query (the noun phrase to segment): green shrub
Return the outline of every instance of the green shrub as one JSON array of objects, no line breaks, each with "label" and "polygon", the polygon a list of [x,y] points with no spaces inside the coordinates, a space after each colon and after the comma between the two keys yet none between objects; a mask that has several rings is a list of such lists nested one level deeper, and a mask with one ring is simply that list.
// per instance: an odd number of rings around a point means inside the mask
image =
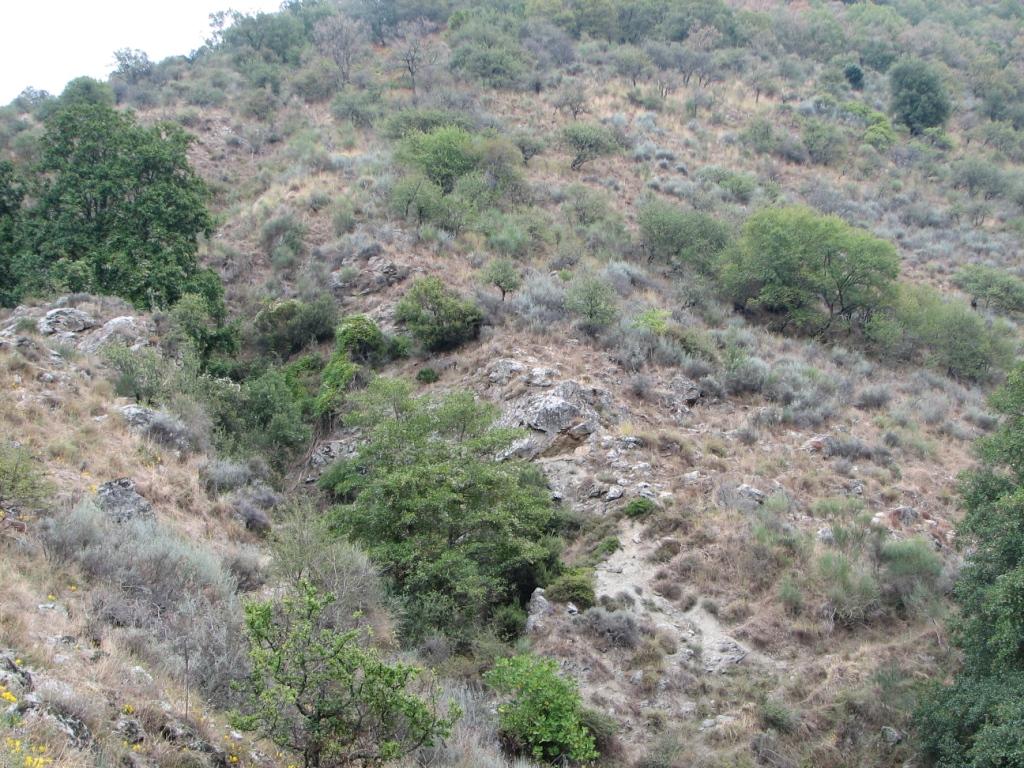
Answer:
[{"label": "green shrub", "polygon": [[427,384],[434,383],[440,379],[440,374],[434,369],[430,367],[424,367],[417,372],[416,376],[416,380],[421,383]]},{"label": "green shrub", "polygon": [[401,141],[396,155],[400,161],[417,170],[428,179],[439,186],[444,194],[451,193],[457,180],[475,169],[480,161],[479,148],[472,134],[458,126],[443,126],[426,133],[415,133],[408,136]]},{"label": "green shrub", "polygon": [[349,358],[357,362],[368,362],[381,359],[386,353],[388,345],[387,338],[374,321],[365,315],[358,314],[344,317],[336,328],[334,333],[336,349],[339,353],[347,354]]},{"label": "green shrub", "polygon": [[970,295],[974,301],[984,308],[990,308],[1003,313],[1014,315],[1024,313],[1024,281],[1002,269],[993,268],[977,265],[969,265],[958,272],[955,277],[955,283]]},{"label": "green shrub", "polygon": [[453,31],[451,38],[452,53],[450,63],[452,70],[492,88],[515,88],[526,78],[529,55],[520,45],[515,33],[518,25],[513,17],[484,12],[475,12],[463,20]]},{"label": "green shrub", "polygon": [[979,382],[989,381],[1011,363],[1015,346],[1009,328],[1003,323],[988,324],[983,318],[958,302],[949,301],[938,292],[926,286],[902,285],[890,310],[874,315],[866,328],[868,337],[881,354],[898,359],[918,358],[957,379]]},{"label": "green shrub", "polygon": [[580,317],[582,329],[587,333],[594,335],[611,325],[618,315],[617,296],[613,287],[604,279],[591,275],[584,275],[573,280],[566,292],[565,303],[566,308]]},{"label": "green shrub", "polygon": [[559,675],[557,661],[524,655],[498,661],[493,670],[485,674],[485,681],[500,693],[510,695],[511,699],[499,705],[499,722],[502,733],[514,752],[527,754],[535,759],[554,762],[560,760],[588,761],[598,757],[593,735],[581,723],[581,700],[575,683]]},{"label": "green shrub", "polygon": [[712,272],[719,256],[730,243],[730,231],[728,226],[701,212],[684,210],[664,201],[652,199],[642,205],[638,214],[638,222],[642,241],[651,260],[667,261],[691,267],[703,273]]},{"label": "green shrub", "polygon": [[421,175],[409,175],[401,178],[392,187],[390,198],[390,205],[393,212],[404,220],[412,221],[418,225],[429,223],[444,226],[450,223],[450,207],[440,186]]},{"label": "green shrub", "polygon": [[269,256],[285,250],[296,255],[301,254],[305,248],[303,240],[306,235],[306,227],[291,213],[286,212],[271,217],[264,221],[259,231],[260,244]]},{"label": "green shrub", "polygon": [[102,356],[107,365],[115,372],[114,389],[117,395],[134,399],[137,403],[153,404],[167,395],[171,373],[172,364],[168,361],[156,350],[145,348],[138,350],[131,350],[123,344],[110,344],[103,348]]},{"label": "green shrub", "polygon": [[395,320],[406,325],[416,340],[427,350],[436,351],[450,349],[477,337],[483,318],[481,310],[473,303],[462,299],[445,285],[439,278],[429,277],[416,280],[398,303],[395,310]]},{"label": "green shrub", "polygon": [[645,497],[636,497],[628,502],[623,509],[623,513],[629,518],[634,519],[645,517],[654,512],[657,508],[656,504],[650,499]]},{"label": "green shrub", "polygon": [[34,507],[42,502],[49,488],[37,463],[25,448],[13,445],[4,440],[0,440],[0,524],[5,519],[7,511],[15,507]]},{"label": "green shrub", "polygon": [[824,165],[832,165],[841,160],[845,150],[845,142],[841,133],[836,127],[822,121],[814,120],[807,122],[804,126],[802,134],[803,142],[812,161],[817,164]]},{"label": "green shrub", "polygon": [[319,389],[315,399],[313,409],[316,416],[320,418],[329,417],[338,411],[343,402],[345,393],[356,379],[360,369],[358,365],[350,360],[346,353],[340,352],[335,354],[322,371]]},{"label": "green shrub", "polygon": [[819,558],[818,570],[823,582],[829,612],[836,622],[845,626],[854,626],[864,623],[875,616],[879,609],[880,592],[877,581],[865,567],[841,553],[826,553]]},{"label": "green shrub", "polygon": [[593,606],[596,600],[592,571],[581,569],[566,572],[555,579],[545,587],[545,593],[548,598],[556,602],[563,603],[571,602],[582,610]]},{"label": "green shrub", "polygon": [[585,164],[601,156],[615,153],[619,148],[619,143],[615,135],[608,129],[596,123],[589,123],[575,122],[563,129],[562,138],[572,156],[571,170],[579,170]]},{"label": "green shrub", "polygon": [[382,105],[379,92],[370,90],[348,90],[336,95],[331,104],[331,112],[335,119],[350,122],[357,127],[367,129],[372,128],[382,113]]},{"label": "green shrub", "polygon": [[798,717],[781,702],[773,699],[767,699],[759,706],[758,717],[763,728],[777,731],[784,734],[793,732],[798,724]]},{"label": "green shrub", "polygon": [[325,341],[333,336],[337,311],[332,299],[324,297],[310,302],[294,299],[289,299],[267,304],[258,313],[253,321],[256,347],[262,351],[287,356],[299,351],[309,344]]},{"label": "green shrub", "polygon": [[[922,699],[915,718],[921,751],[928,764],[974,768],[1017,765],[1024,750],[1024,731],[1019,727],[1024,718],[1024,655],[1022,651],[1024,586],[1024,495],[1021,491],[1024,474],[1024,418],[1024,367],[1018,365],[991,399],[991,407],[1005,418],[998,430],[978,444],[982,465],[961,476],[960,495],[965,514],[956,531],[967,555],[954,593],[958,608],[951,639],[963,655],[963,665],[950,685],[935,684]],[[922,570],[916,554],[909,559],[913,573]],[[925,561],[923,571],[931,572],[931,564]]]},{"label": "green shrub", "polygon": [[880,559],[884,567],[884,577],[887,584],[894,590],[896,599],[902,607],[911,609],[919,607],[918,603],[923,600],[928,600],[934,596],[937,582],[942,572],[942,560],[931,545],[923,539],[914,539],[886,542],[881,548]]},{"label": "green shrub", "polygon": [[859,328],[889,304],[894,296],[900,261],[893,246],[863,230],[852,227],[837,216],[823,216],[807,208],[797,206],[759,211],[747,220],[737,246],[724,254],[720,276],[726,293],[737,305],[760,310],[774,317],[780,330],[792,326],[806,329],[829,330],[837,323]]},{"label": "green shrub", "polygon": [[458,112],[438,109],[423,108],[402,110],[391,115],[385,121],[382,132],[387,137],[393,139],[403,139],[418,133],[426,134],[443,127],[455,127],[467,131],[472,130],[473,124],[469,117]]},{"label": "green shrub", "polygon": [[437,708],[437,693],[429,690],[425,698],[411,691],[421,670],[406,664],[385,662],[371,646],[361,642],[360,632],[335,630],[325,619],[334,596],[322,594],[305,579],[277,602],[256,602],[246,605],[245,616],[252,669],[249,700],[253,721],[261,733],[279,746],[298,753],[309,768],[330,764],[366,763],[379,765],[390,762],[446,736],[461,713],[454,703],[444,715]]},{"label": "green shrub", "polygon": [[492,612],[487,624],[501,640],[511,641],[521,635],[525,627],[527,616],[526,611],[520,606],[516,604],[507,604],[498,607]]}]

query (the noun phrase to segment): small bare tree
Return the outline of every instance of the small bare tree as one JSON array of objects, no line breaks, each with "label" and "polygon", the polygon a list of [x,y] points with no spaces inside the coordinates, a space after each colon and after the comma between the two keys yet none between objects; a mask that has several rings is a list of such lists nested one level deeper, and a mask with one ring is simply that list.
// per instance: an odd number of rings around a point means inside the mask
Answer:
[{"label": "small bare tree", "polygon": [[398,26],[397,38],[392,55],[392,67],[404,73],[409,79],[414,105],[418,100],[418,86],[432,70],[441,58],[442,50],[429,38],[433,27],[426,19],[420,18],[412,21],[402,23]]},{"label": "small bare tree", "polygon": [[334,62],[338,68],[342,86],[347,85],[351,80],[353,68],[366,54],[369,49],[367,29],[364,23],[339,14],[327,17],[318,22],[314,30],[314,40],[319,51]]}]

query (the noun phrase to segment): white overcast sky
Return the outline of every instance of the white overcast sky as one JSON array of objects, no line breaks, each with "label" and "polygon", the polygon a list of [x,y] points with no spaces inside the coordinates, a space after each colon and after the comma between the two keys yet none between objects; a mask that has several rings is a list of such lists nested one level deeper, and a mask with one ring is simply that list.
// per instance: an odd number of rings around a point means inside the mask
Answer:
[{"label": "white overcast sky", "polygon": [[29,85],[58,95],[69,80],[82,75],[103,78],[114,68],[113,51],[126,47],[144,50],[154,62],[170,55],[187,54],[201,45],[209,33],[209,13],[230,8],[245,12],[277,10],[282,0],[0,0],[0,105],[6,104]]}]

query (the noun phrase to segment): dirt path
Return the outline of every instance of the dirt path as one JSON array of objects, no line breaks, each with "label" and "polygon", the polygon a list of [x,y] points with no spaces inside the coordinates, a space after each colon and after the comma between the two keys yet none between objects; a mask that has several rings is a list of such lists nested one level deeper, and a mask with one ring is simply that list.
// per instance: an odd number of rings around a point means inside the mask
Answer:
[{"label": "dirt path", "polygon": [[677,638],[680,650],[675,654],[687,659],[699,653],[700,659],[698,667],[709,673],[721,672],[736,664],[776,664],[773,660],[751,649],[728,634],[718,619],[702,606],[700,599],[688,610],[656,593],[652,585],[657,570],[647,558],[657,545],[657,540],[644,540],[641,524],[629,524],[620,535],[621,547],[596,569],[596,592],[598,597],[605,595],[613,598],[625,591],[637,600],[633,609],[639,618],[649,620],[656,628]]}]

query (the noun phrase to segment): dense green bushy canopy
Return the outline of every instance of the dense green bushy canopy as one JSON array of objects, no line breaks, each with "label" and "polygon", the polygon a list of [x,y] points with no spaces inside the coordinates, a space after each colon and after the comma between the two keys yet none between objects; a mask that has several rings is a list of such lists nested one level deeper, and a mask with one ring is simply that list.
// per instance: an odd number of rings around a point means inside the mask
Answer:
[{"label": "dense green bushy canopy", "polygon": [[556,518],[549,494],[535,471],[517,460],[496,461],[496,456],[511,447],[519,432],[496,426],[497,408],[475,401],[471,393],[452,393],[440,400],[413,397],[406,382],[381,378],[374,381],[362,395],[351,397],[357,407],[347,421],[366,428],[366,439],[352,459],[337,463],[324,476],[321,484],[343,502],[332,513],[337,530],[366,549],[391,582],[404,607],[406,636],[414,639],[432,631],[462,638],[500,606],[525,600],[557,562],[558,542],[553,537]]},{"label": "dense green bushy canopy", "polygon": [[998,431],[980,442],[981,467],[962,477],[962,498],[966,514],[958,532],[971,549],[954,593],[961,610],[953,635],[964,656],[963,668],[951,686],[935,688],[919,709],[918,724],[923,751],[932,764],[945,768],[1019,766],[1024,760],[1024,367],[1018,367],[992,399],[992,405],[1005,419]]},{"label": "dense green bushy canopy", "polygon": [[[119,295],[139,306],[169,306],[187,292],[205,293],[206,279],[196,260],[199,237],[212,231],[212,220],[206,208],[207,187],[190,166],[186,154],[191,138],[179,127],[164,124],[142,128],[131,113],[117,111],[100,100],[76,98],[65,101],[48,117],[35,173],[19,184],[10,165],[0,166],[0,240],[6,247],[0,299],[11,304],[27,292],[45,292],[55,288]],[[21,208],[25,190],[31,192],[31,206]]]}]

